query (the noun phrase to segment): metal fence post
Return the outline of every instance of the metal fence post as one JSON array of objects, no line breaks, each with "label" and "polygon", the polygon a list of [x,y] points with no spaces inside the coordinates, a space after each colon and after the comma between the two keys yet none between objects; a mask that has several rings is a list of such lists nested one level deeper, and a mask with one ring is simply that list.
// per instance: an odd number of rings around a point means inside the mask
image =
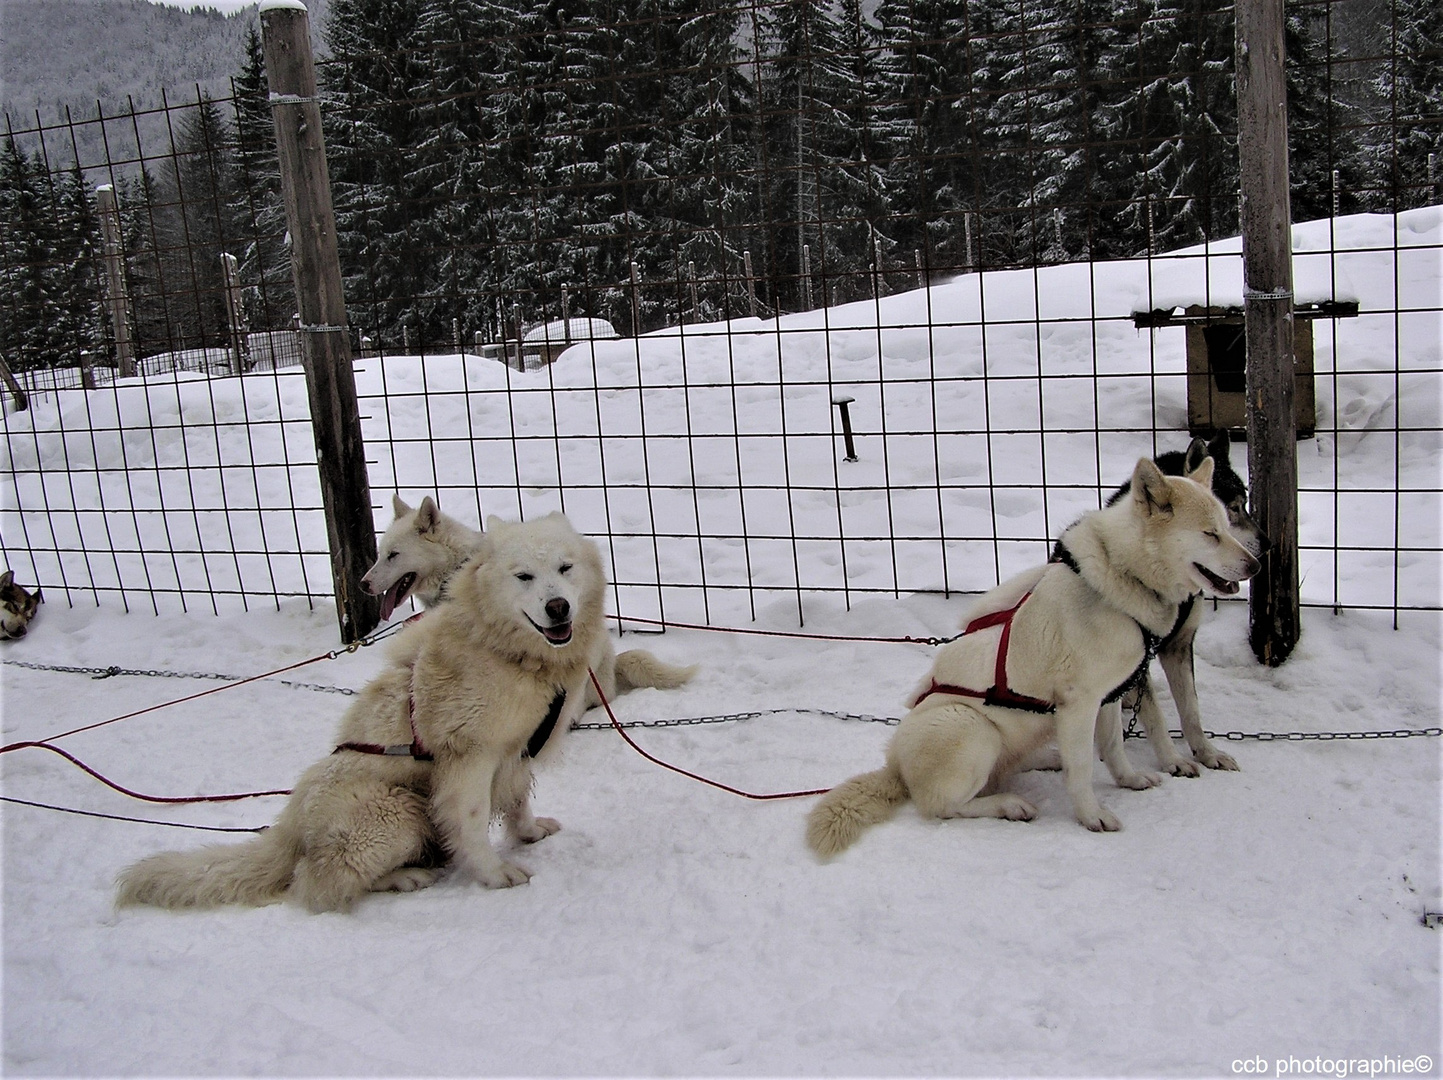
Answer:
[{"label": "metal fence post", "polygon": [[107,303],[114,335],[119,378],[129,378],[135,376],[135,349],[131,333],[129,296],[125,284],[121,224],[114,187],[107,184],[96,187],[97,207],[102,229],[103,260],[107,285]]},{"label": "metal fence post", "polygon": [[1298,555],[1297,466],[1295,403],[1294,316],[1283,19],[1283,0],[1240,0],[1236,8],[1236,69],[1242,209],[1248,450],[1252,511],[1273,544],[1250,588],[1250,642],[1257,658],[1270,666],[1280,665],[1291,654],[1300,634]]},{"label": "metal fence post", "polygon": [[376,557],[375,536],[339,262],[336,231],[306,7],[297,0],[264,0],[260,8],[264,57],[277,142],[282,191],[291,239],[292,267],[300,318],[301,342],[316,442],[322,497],[326,517],[335,595],[342,640],[349,643],[366,636],[379,622],[379,599],[364,592],[359,581]]}]

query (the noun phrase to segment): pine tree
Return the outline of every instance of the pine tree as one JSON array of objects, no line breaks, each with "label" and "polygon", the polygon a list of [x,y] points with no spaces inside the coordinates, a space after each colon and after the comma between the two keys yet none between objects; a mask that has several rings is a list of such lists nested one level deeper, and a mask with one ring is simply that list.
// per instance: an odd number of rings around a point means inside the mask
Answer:
[{"label": "pine tree", "polygon": [[55,349],[48,329],[55,324],[57,314],[47,278],[55,256],[51,243],[43,163],[27,158],[12,136],[7,135],[0,159],[0,289],[6,300],[0,307],[0,351],[15,370],[57,366],[63,360]]},{"label": "pine tree", "polygon": [[978,47],[967,0],[883,0],[876,12],[882,46],[879,101],[875,114],[875,133],[887,156],[886,172],[893,237],[901,248],[921,250],[929,266],[958,269],[969,264],[967,245],[968,215],[978,210],[985,135],[977,120],[978,97],[974,54]]},{"label": "pine tree", "polygon": [[759,200],[756,165],[751,150],[754,140],[755,88],[740,60],[738,9],[726,0],[708,0],[682,24],[678,38],[679,61],[669,81],[666,99],[674,104],[668,128],[676,134],[671,153],[672,211],[678,233],[675,253],[677,282],[682,286],[682,309],[690,311],[690,280],[697,278],[698,309],[690,317],[707,321],[745,310],[745,285],[737,271],[750,244]]},{"label": "pine tree", "polygon": [[240,201],[240,216],[244,232],[242,250],[235,253],[240,261],[239,273],[246,290],[248,323],[257,329],[285,326],[296,307],[289,254],[285,246],[286,220],[280,192],[279,169],[262,44],[254,25],[246,31],[244,63],[232,82],[235,191]]},{"label": "pine tree", "polygon": [[322,71],[327,145],[345,287],[353,322],[361,328],[375,328],[398,343],[402,321],[414,321],[414,304],[426,287],[428,256],[418,236],[419,224],[431,208],[411,181],[416,148],[425,135],[419,123],[419,89],[426,77],[421,55],[414,48],[414,33],[426,5],[420,0],[333,0],[325,33],[332,58]]},{"label": "pine tree", "polygon": [[62,356],[77,357],[82,350],[94,352],[103,337],[100,328],[100,248],[99,221],[82,172],[77,164],[55,178],[53,193],[53,253],[48,275],[47,290],[54,299],[56,322],[50,329],[53,345]]},{"label": "pine tree", "polygon": [[845,48],[842,29],[830,4],[823,0],[794,0],[767,9],[762,18],[764,74],[761,90],[767,171],[765,219],[771,224],[765,275],[777,285],[783,305],[799,306],[806,301],[801,281],[804,248],[810,248],[813,266],[844,290],[863,294],[871,284],[864,271],[874,262],[876,249],[867,220],[868,168],[848,113],[859,100],[854,52]]},{"label": "pine tree", "polygon": [[1391,163],[1391,208],[1403,209],[1439,202],[1443,160],[1439,159],[1443,146],[1443,12],[1433,0],[1394,0],[1395,62],[1382,68],[1376,81],[1379,92],[1391,104],[1391,146],[1384,148]]}]

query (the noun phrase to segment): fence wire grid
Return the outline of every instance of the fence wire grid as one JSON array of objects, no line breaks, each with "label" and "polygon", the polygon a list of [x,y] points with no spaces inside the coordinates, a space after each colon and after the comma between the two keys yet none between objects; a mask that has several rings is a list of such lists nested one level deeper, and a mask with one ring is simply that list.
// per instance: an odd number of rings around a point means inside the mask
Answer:
[{"label": "fence wire grid", "polygon": [[[1129,476],[1136,457],[1185,447],[1191,435],[1241,427],[1240,265],[1232,7],[1204,0],[1086,7],[1015,0],[620,4],[579,12],[425,0],[377,13],[336,0],[323,27],[322,106],[377,527],[389,522],[391,491],[414,503],[427,494],[469,525],[560,509],[604,547],[621,616],[725,623],[831,598],[980,590],[1045,556],[1050,539]],[[66,599],[165,610],[324,600],[332,590],[263,62],[254,38],[224,101],[201,96],[50,119],[8,117],[0,173],[0,353],[15,379],[6,401],[0,549],[19,580]],[[1438,184],[1440,15],[1416,0],[1323,0],[1287,5],[1295,292],[1299,311],[1300,525],[1304,604],[1392,611],[1439,610],[1443,215]]]}]

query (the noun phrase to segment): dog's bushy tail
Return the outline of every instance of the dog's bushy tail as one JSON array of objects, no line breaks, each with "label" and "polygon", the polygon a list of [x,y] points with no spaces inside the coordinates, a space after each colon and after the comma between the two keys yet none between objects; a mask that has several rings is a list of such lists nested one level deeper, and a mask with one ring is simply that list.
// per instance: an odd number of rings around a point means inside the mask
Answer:
[{"label": "dog's bushy tail", "polygon": [[167,852],[146,858],[126,869],[118,878],[117,906],[148,904],[170,909],[209,907],[226,904],[261,906],[281,900],[290,886],[298,854],[273,828],[254,839],[238,845],[214,845],[188,852]]},{"label": "dog's bushy tail", "polygon": [[620,653],[616,659],[616,689],[619,694],[633,689],[646,688],[675,689],[685,684],[695,675],[697,665],[683,667],[666,664],[647,651],[638,649]]},{"label": "dog's bushy tail", "polygon": [[834,856],[852,844],[866,828],[887,820],[898,806],[909,798],[909,793],[899,771],[890,762],[884,768],[851,778],[828,792],[809,813],[807,825],[807,844],[823,858]]}]

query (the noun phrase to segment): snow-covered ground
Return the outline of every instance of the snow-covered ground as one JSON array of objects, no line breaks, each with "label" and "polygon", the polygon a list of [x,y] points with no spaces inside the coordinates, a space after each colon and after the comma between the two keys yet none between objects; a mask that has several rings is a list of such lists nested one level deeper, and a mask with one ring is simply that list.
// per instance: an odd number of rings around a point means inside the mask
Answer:
[{"label": "snow-covered ground", "polygon": [[[209,826],[264,826],[278,800],[169,808],[131,802],[41,749],[3,757],[3,1068],[11,1075],[1235,1075],[1348,1060],[1440,1060],[1439,936],[1424,914],[1441,911],[1439,737],[1228,742],[1242,769],[1132,792],[1095,780],[1125,831],[1097,836],[1074,824],[1059,776],[1027,773],[1015,783],[1042,811],[1034,823],[922,821],[910,808],[825,866],[803,847],[804,800],[754,804],[654,767],[607,730],[576,730],[535,801],[564,831],[517,856],[536,874],[526,887],[492,893],[452,877],[417,895],[371,897],[349,915],[310,916],[288,906],[191,914],[111,909],[113,876],[136,857],[225,837],[40,809],[11,799]],[[926,291],[771,322],[596,344],[534,376],[471,358],[391,358],[362,365],[374,490],[434,491],[459,516],[564,508],[603,544],[624,613],[795,633],[804,596],[806,632],[852,638],[951,635],[966,602],[914,590],[980,588],[1042,555],[1045,538],[1124,476],[1138,454],[1185,443],[1181,331],[1135,332],[1129,312],[1201,299],[1238,301],[1237,256],[1220,247],[1171,259],[965,278]],[[0,477],[6,553],[30,551],[51,597],[28,639],[6,644],[2,669],[4,743],[44,737],[221,685],[157,673],[256,675],[336,648],[331,602],[193,602],[205,589],[324,593],[323,530],[314,485],[301,380],[269,376],[226,380],[182,379],[53,398],[5,422],[18,484]],[[1392,605],[1439,605],[1439,223],[1437,208],[1394,219],[1346,219],[1297,229],[1299,299],[1358,298],[1365,314],[1318,335],[1319,439],[1301,444],[1306,593],[1313,601]],[[622,721],[754,716],[633,732],[644,747],[676,763],[753,791],[824,787],[880,762],[890,718],[929,662],[928,646],[675,629],[624,641],[703,668],[690,687],[621,698]],[[1440,725],[1440,616],[1306,608],[1302,643],[1283,668],[1259,668],[1247,648],[1245,605],[1230,602],[1209,618],[1199,639],[1198,680],[1207,728],[1252,734],[1427,731]],[[372,647],[60,740],[60,745],[124,785],[163,796],[283,788],[326,751],[347,698],[317,686],[361,687],[383,651]],[[840,465],[832,394],[855,396],[862,461]],[[194,589],[191,615],[164,597],[152,615],[147,586]],[[105,552],[135,551],[62,562],[44,549],[83,542]],[[60,461],[101,465],[92,474],[51,472]]]},{"label": "snow-covered ground", "polygon": [[[114,874],[144,854],[227,838],[4,804],[4,1068],[8,1075],[1233,1075],[1234,1061],[1439,1056],[1439,932],[1421,924],[1426,910],[1439,911],[1439,739],[1226,744],[1243,771],[1169,780],[1150,792],[1116,790],[1099,765],[1095,782],[1125,831],[1095,836],[1073,822],[1059,775],[1027,774],[1015,783],[1042,811],[1036,822],[923,821],[908,807],[832,864],[819,864],[802,843],[807,800],[755,804],[655,768],[607,731],[572,731],[561,763],[538,778],[536,808],[563,821],[562,832],[517,856],[535,875],[527,886],[493,893],[452,877],[419,894],[374,896],[348,915],[311,916],[291,906],[183,914],[110,908]],[[1207,722],[1216,731],[1414,730],[1439,724],[1439,629],[1422,618],[1395,633],[1383,614],[1307,611],[1300,649],[1282,669],[1261,669],[1247,651],[1243,605],[1227,605],[1203,627],[1197,673]],[[326,752],[346,698],[266,681],[61,740],[68,749],[128,787],[168,795],[287,788],[304,765]],[[703,663],[693,686],[620,698],[624,721],[800,709],[891,716],[928,662],[927,646],[825,642],[677,630],[642,642],[668,659]],[[5,658],[63,665],[253,674],[325,652],[334,644],[333,614],[289,601],[278,614],[168,616],[56,607]],[[879,764],[889,727],[811,712],[784,712],[723,724],[635,730],[646,749],[715,778],[759,792],[825,786]],[[40,737],[216,685],[188,680],[5,669],[5,740]],[[271,821],[279,800],[170,809],[135,804],[41,750],[3,757],[5,796],[162,820],[255,827]],[[941,635],[955,630],[960,603],[917,597],[818,602],[808,629],[850,635]],[[359,687],[377,666],[378,648],[283,675],[291,681]],[[795,629],[795,609],[782,601],[761,613],[762,628]]]}]

